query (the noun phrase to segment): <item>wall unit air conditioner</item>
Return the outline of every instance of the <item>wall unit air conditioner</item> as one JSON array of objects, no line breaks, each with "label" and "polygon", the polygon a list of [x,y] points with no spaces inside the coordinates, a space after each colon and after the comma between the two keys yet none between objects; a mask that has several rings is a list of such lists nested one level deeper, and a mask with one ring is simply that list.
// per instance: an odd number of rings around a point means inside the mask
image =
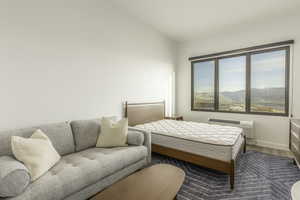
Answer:
[{"label": "wall unit air conditioner", "polygon": [[239,127],[243,129],[243,134],[246,135],[247,139],[247,143],[250,144],[255,144],[255,136],[254,125],[254,121],[248,121],[230,120],[224,119],[208,118],[208,123],[213,124],[217,124],[227,126]]}]

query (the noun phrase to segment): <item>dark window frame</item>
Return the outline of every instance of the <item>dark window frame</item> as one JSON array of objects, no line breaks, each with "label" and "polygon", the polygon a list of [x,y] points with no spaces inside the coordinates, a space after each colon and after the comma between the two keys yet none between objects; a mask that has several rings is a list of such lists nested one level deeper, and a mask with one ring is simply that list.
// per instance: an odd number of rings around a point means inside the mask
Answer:
[{"label": "dark window frame", "polygon": [[[275,44],[257,46],[252,48],[253,47],[242,49],[244,50],[249,50],[240,54],[241,49],[236,50],[237,54],[233,54],[235,50],[222,53],[212,54],[206,56],[202,56],[194,57],[190,58],[191,62],[191,110],[195,111],[216,112],[225,113],[250,114],[259,115],[285,116],[289,116],[289,92],[290,70],[290,46],[284,46],[278,47],[278,43],[273,43]],[[285,58],[285,112],[283,113],[259,112],[255,112],[251,111],[251,56],[256,54],[277,51],[281,50],[285,50],[286,53]],[[245,111],[229,111],[219,110],[218,105],[219,107],[219,60],[225,58],[230,58],[237,57],[240,56],[246,56],[246,77],[245,82],[246,80],[245,95]],[[207,61],[214,61],[215,65],[215,69],[214,102],[214,109],[200,109],[194,108],[194,63],[205,62]],[[228,52],[232,53],[232,55],[223,55]],[[268,49],[262,49],[257,47],[263,47]],[[208,58],[212,55],[216,57]],[[294,41],[292,41],[286,41],[290,43]],[[193,59],[199,59],[197,60],[191,60]]]}]

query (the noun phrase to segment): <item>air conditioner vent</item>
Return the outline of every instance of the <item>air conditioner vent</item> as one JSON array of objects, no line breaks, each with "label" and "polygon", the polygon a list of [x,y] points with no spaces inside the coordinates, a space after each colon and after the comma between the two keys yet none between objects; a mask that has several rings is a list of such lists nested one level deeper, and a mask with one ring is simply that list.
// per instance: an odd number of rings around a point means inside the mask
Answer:
[{"label": "air conditioner vent", "polygon": [[239,127],[243,129],[243,133],[245,134],[247,138],[252,139],[248,142],[252,143],[254,143],[250,141],[254,141],[255,137],[254,128],[254,121],[244,121],[223,119],[209,118],[208,119],[208,123],[213,124],[217,124],[227,126]]}]

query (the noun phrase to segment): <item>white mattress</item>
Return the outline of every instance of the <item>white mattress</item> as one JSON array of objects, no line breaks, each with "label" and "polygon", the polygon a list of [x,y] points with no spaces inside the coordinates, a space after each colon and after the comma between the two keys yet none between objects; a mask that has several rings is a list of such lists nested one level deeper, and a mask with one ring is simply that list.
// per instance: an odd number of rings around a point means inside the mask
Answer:
[{"label": "white mattress", "polygon": [[184,121],[166,120],[161,120],[153,122],[135,126],[138,128],[146,130],[151,131],[152,135],[152,143],[158,145],[176,149],[195,154],[224,161],[229,161],[235,158],[242,144],[244,139],[242,136],[242,128],[224,126],[193,122]]}]

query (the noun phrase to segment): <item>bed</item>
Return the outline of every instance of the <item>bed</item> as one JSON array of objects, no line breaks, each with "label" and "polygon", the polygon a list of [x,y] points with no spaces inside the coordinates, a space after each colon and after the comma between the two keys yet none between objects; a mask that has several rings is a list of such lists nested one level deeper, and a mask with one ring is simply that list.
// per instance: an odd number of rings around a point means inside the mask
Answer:
[{"label": "bed", "polygon": [[140,103],[130,103],[126,102],[125,107],[125,117],[127,117],[129,125],[139,129],[147,130],[151,132],[152,148],[152,152],[154,152],[172,157],[192,163],[201,166],[227,173],[230,177],[230,185],[233,190],[234,186],[234,178],[236,161],[242,150],[246,151],[246,139],[240,128],[186,121],[179,121],[166,119],[165,114],[165,101],[160,102]]}]

